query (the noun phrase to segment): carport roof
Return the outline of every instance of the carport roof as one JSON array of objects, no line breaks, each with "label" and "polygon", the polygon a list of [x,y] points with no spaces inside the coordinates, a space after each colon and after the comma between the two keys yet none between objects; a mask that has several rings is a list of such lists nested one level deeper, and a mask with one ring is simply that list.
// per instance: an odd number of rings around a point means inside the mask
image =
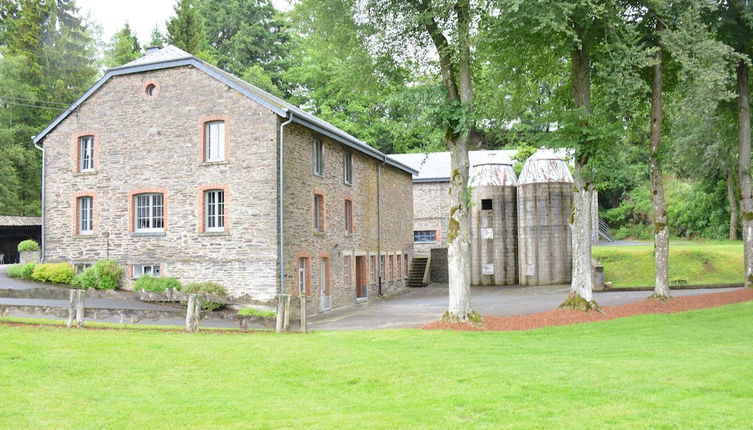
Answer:
[{"label": "carport roof", "polygon": [[0,227],[27,226],[41,226],[42,222],[40,217],[16,216],[12,216],[0,215]]}]

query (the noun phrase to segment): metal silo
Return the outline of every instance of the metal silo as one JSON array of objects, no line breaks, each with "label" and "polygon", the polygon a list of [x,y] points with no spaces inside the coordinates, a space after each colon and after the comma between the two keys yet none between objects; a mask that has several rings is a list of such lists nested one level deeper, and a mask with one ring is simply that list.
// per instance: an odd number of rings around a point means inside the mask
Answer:
[{"label": "metal silo", "polygon": [[517,283],[517,207],[516,192],[517,178],[510,164],[489,163],[472,166],[470,184],[472,188],[471,227],[471,285],[512,285]]},{"label": "metal silo", "polygon": [[563,157],[548,150],[539,150],[525,162],[518,183],[517,193],[518,211],[518,241],[519,281],[520,285],[540,285],[565,284],[571,282],[572,259],[571,228],[570,224],[573,196],[573,178]]}]

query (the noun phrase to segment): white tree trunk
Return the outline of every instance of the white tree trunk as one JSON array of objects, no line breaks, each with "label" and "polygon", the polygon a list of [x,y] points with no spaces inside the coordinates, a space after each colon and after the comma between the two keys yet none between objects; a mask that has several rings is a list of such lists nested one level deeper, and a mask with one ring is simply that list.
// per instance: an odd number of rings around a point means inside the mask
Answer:
[{"label": "white tree trunk", "polygon": [[454,143],[450,143],[451,151],[451,168],[452,174],[450,191],[452,205],[448,229],[448,271],[449,291],[448,318],[454,320],[467,320],[472,310],[470,302],[470,257],[471,227],[468,203],[468,184],[469,164],[467,148],[467,141],[463,138],[458,138]]},{"label": "white tree trunk", "polygon": [[738,142],[738,165],[739,185],[741,193],[741,199],[740,203],[742,223],[742,233],[744,245],[744,256],[745,286],[750,288],[753,284],[753,190],[751,176],[751,124],[749,99],[748,66],[742,59],[737,66]]},{"label": "white tree trunk", "polygon": [[[592,188],[586,184],[581,171],[582,167],[576,164],[575,184],[576,188],[573,198],[573,214],[571,226],[572,234],[572,248],[573,258],[571,288],[568,300],[579,297],[588,303],[593,303],[592,288],[591,239],[591,218]],[[573,303],[577,309],[582,307],[576,303]]]}]

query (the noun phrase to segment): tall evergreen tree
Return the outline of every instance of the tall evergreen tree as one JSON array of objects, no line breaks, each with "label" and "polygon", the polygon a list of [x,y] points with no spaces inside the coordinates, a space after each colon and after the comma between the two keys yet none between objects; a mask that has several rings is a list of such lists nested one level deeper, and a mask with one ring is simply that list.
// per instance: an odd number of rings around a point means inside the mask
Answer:
[{"label": "tall evergreen tree", "polygon": [[195,0],[178,0],[174,7],[175,15],[169,19],[166,25],[167,29],[167,42],[187,52],[199,57],[206,59],[211,58],[205,36],[205,28]]},{"label": "tall evergreen tree", "polygon": [[148,47],[163,47],[166,43],[166,37],[162,33],[159,28],[159,26],[155,26],[151,34],[151,38]]},{"label": "tall evergreen tree", "polygon": [[132,31],[127,21],[122,28],[113,35],[111,42],[105,53],[104,61],[106,66],[111,67],[115,67],[120,66],[133,60],[140,57],[142,55],[140,46],[137,37]]}]

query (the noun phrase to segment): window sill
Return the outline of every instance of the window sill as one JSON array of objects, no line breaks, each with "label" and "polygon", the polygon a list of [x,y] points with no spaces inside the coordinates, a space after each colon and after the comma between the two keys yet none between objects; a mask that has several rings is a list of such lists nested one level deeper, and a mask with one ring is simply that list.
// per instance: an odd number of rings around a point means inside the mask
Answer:
[{"label": "window sill", "polygon": [[353,186],[352,182],[350,183],[349,183],[345,181],[343,181],[343,183],[344,185],[352,187]]},{"label": "window sill", "polygon": [[200,236],[205,237],[215,237],[230,236],[230,232],[228,231],[204,231],[199,233]]},{"label": "window sill", "polygon": [[324,178],[324,174],[323,173],[321,174],[315,172],[314,171],[313,176],[321,178]]},{"label": "window sill", "polygon": [[166,236],[166,232],[162,231],[154,232],[131,232],[130,235],[132,237],[162,237]]},{"label": "window sill", "polygon": [[75,239],[97,238],[100,236],[100,235],[96,233],[88,234],[84,234],[78,233],[71,236]]},{"label": "window sill", "polygon": [[200,164],[200,166],[210,166],[221,165],[225,165],[229,164],[229,161],[227,160],[223,160],[219,161],[202,161]]},{"label": "window sill", "polygon": [[351,238],[353,237],[353,233],[351,232],[347,232],[343,235],[347,238]]},{"label": "window sill", "polygon": [[73,176],[75,177],[84,176],[91,176],[96,175],[99,173],[98,170],[94,170],[90,171],[77,171],[73,172]]},{"label": "window sill", "polygon": [[324,231],[320,231],[316,230],[314,232],[313,230],[313,235],[317,237],[323,237],[325,236],[325,232]]}]

